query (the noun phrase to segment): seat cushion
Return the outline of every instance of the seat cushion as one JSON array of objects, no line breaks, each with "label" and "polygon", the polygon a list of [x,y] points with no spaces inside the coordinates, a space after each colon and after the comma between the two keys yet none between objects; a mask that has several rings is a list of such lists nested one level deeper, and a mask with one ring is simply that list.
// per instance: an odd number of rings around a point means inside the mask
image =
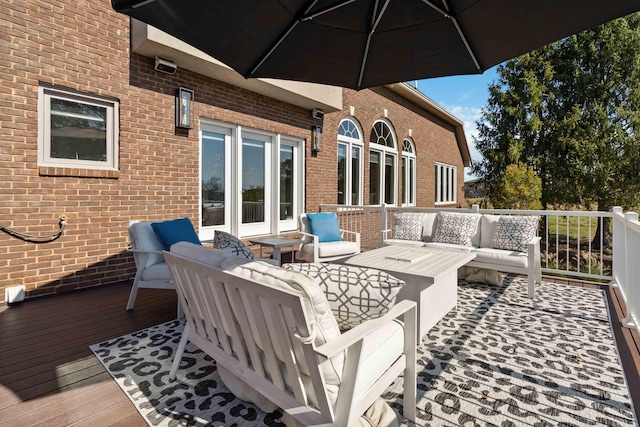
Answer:
[{"label": "seat cushion", "polygon": [[159,222],[152,222],[151,225],[159,241],[162,243],[164,250],[169,251],[172,245],[181,241],[187,241],[196,244],[201,244],[199,239],[191,222],[188,218],[181,218],[179,219],[170,220]]},{"label": "seat cushion", "polygon": [[480,242],[479,223],[481,215],[479,214],[467,213],[439,212],[437,222],[434,239],[432,240],[435,242],[455,244],[467,246],[479,246]]},{"label": "seat cushion", "polygon": [[358,244],[356,242],[344,241],[336,241],[334,242],[330,242],[320,243],[318,246],[318,252],[320,257],[330,257],[353,254],[357,253],[359,250]]},{"label": "seat cushion", "polygon": [[240,256],[251,260],[256,259],[256,257],[252,250],[243,242],[235,236],[224,231],[216,230],[214,236],[213,244],[214,248],[218,249],[231,255]]},{"label": "seat cushion", "polygon": [[427,242],[422,245],[430,248],[443,249],[459,251],[470,252],[476,248],[471,247],[448,243],[431,242]]},{"label": "seat cushion", "polygon": [[[476,254],[476,256],[473,262],[484,263],[488,263],[500,265],[527,268],[528,262],[527,253],[524,252],[507,250],[490,248],[476,248],[472,251]],[[496,269],[501,270],[497,266]]]},{"label": "seat cushion", "polygon": [[398,213],[393,215],[393,220],[391,232],[391,238],[394,239],[405,240],[420,241],[422,238],[422,233],[424,217],[423,213]]},{"label": "seat cushion", "polygon": [[286,264],[282,267],[289,270],[299,271],[314,278],[323,289],[327,298],[328,302],[341,330],[350,329],[369,319],[377,318],[385,314],[395,303],[397,294],[404,285],[404,281],[400,280],[385,272],[375,269],[335,264],[307,263],[297,263],[295,264]]},{"label": "seat cushion", "polygon": [[502,215],[498,222],[491,246],[493,248],[520,251],[526,251],[528,242],[536,236],[537,229],[540,217],[532,215],[521,216],[515,215]]},{"label": "seat cushion", "polygon": [[395,320],[388,323],[369,336],[364,342],[363,346],[358,379],[355,385],[354,396],[356,398],[360,397],[381,375],[403,352],[404,342],[404,327],[401,321]]},{"label": "seat cushion", "polygon": [[143,281],[155,280],[159,280],[166,281],[171,280],[170,272],[169,272],[167,264],[165,262],[161,262],[145,268],[142,273],[142,277],[141,277]]},{"label": "seat cushion", "polygon": [[322,212],[318,213],[309,213],[307,216],[311,233],[318,236],[319,243],[341,241],[342,239],[337,220],[336,214],[332,212]]}]

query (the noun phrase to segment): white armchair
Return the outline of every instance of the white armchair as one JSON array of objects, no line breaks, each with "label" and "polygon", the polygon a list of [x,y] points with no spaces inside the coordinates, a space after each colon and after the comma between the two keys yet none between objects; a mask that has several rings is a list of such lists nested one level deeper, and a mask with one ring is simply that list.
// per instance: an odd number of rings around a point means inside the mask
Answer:
[{"label": "white armchair", "polygon": [[[137,271],[135,276],[126,309],[131,311],[134,307],[139,288],[170,289],[175,289],[169,271],[162,254],[164,248],[162,243],[158,239],[151,225],[151,221],[145,222],[135,221],[131,221],[128,230],[130,239],[131,251],[133,255]],[[180,307],[178,304],[178,318],[182,315]]]},{"label": "white armchair", "polygon": [[[283,410],[285,423],[290,426],[351,426],[380,402],[379,397],[399,375],[404,375],[403,414],[406,419],[415,422],[416,410],[416,311],[414,302],[401,301],[380,317],[365,322],[341,334],[321,286],[308,275],[253,261],[248,263],[232,258],[223,259],[196,245],[178,243],[164,255],[175,282],[178,294],[185,311],[186,324],[171,369],[170,378],[174,379],[187,343],[192,342],[215,360],[220,378],[236,397],[253,402],[264,411]],[[383,402],[385,417],[391,411],[392,422],[384,425],[397,425],[395,412]]]},{"label": "white armchair", "polygon": [[[299,218],[299,232],[303,240],[298,253],[299,258],[315,263],[320,262],[330,262],[360,253],[361,249],[360,242],[360,233],[346,230],[338,229],[337,223],[337,219],[335,219],[335,229],[340,235],[340,240],[324,241],[324,243],[316,231],[314,235],[307,213],[302,213]],[[327,215],[331,215],[335,218],[335,212]]]}]

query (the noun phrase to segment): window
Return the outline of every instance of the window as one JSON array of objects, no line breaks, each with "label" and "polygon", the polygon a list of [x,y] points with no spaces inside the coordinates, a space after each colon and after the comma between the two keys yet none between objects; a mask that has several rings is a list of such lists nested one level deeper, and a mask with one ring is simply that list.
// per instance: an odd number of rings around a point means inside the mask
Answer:
[{"label": "window", "polygon": [[401,173],[402,181],[402,205],[414,206],[416,203],[416,156],[413,141],[408,138],[403,141],[402,158],[402,169]]},{"label": "window", "polygon": [[38,96],[38,165],[45,166],[90,169],[117,170],[118,166],[118,111],[119,105],[116,100],[76,93],[70,90],[40,86]]},{"label": "window", "polygon": [[339,126],[338,133],[338,204],[347,205],[361,205],[363,198],[362,193],[363,171],[363,158],[362,154],[363,146],[361,136],[360,128],[353,119],[347,118],[342,120]]},{"label": "window", "polygon": [[223,226],[229,222],[230,205],[226,195],[230,195],[230,180],[228,179],[230,168],[230,155],[231,131],[227,129],[213,129],[201,131],[201,187],[202,227],[217,226]]},{"label": "window", "polygon": [[212,239],[216,229],[227,231],[240,237],[265,234],[276,234],[297,229],[297,219],[303,208],[303,165],[304,141],[254,129],[249,130],[235,125],[203,120],[200,125],[201,133],[201,200],[202,210],[200,239]]},{"label": "window", "polygon": [[370,147],[369,176],[370,181],[369,192],[369,205],[377,205],[382,203],[396,205],[397,149],[395,136],[389,124],[385,121],[380,120],[374,123],[370,138]]},{"label": "window", "polygon": [[457,167],[450,165],[440,163],[436,163],[435,168],[435,181],[436,185],[435,192],[435,204],[456,203],[457,185]]}]

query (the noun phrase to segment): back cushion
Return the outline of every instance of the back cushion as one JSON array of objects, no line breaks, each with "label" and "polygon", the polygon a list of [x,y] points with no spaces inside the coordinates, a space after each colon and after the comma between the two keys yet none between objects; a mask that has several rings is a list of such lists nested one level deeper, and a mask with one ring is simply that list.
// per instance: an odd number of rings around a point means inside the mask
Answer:
[{"label": "back cushion", "polygon": [[501,215],[497,215],[483,214],[481,218],[480,225],[480,235],[481,233],[480,247],[485,248],[491,248],[494,236],[500,216]]},{"label": "back cushion", "polygon": [[130,237],[131,237],[133,245],[133,249],[149,251],[156,251],[159,253],[147,254],[145,268],[165,261],[161,252],[164,250],[164,246],[158,239],[151,225],[151,222],[131,222],[129,228]]},{"label": "back cushion", "polygon": [[178,242],[171,246],[171,253],[173,253],[198,262],[220,268],[220,265],[224,259],[229,256],[222,251],[214,248],[205,247],[199,244],[184,241],[182,242]]},{"label": "back cushion", "polygon": [[393,215],[393,220],[391,234],[391,239],[412,240],[418,241],[422,239],[423,219],[424,218],[422,213],[397,213]]},{"label": "back cushion", "polygon": [[437,226],[437,222],[438,212],[429,212],[423,214],[423,223],[422,242],[432,242],[435,235],[435,231]]}]

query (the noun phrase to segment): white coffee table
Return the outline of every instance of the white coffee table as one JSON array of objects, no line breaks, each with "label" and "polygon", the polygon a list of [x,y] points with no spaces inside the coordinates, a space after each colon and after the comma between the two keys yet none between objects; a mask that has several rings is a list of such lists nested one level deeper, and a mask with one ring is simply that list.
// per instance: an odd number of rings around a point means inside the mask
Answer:
[{"label": "white coffee table", "polygon": [[396,245],[391,245],[377,249],[364,252],[342,260],[346,264],[383,270],[405,281],[405,285],[398,294],[397,300],[410,300],[417,303],[418,321],[418,341],[457,304],[458,269],[475,258],[475,254],[471,252],[421,247]]}]

